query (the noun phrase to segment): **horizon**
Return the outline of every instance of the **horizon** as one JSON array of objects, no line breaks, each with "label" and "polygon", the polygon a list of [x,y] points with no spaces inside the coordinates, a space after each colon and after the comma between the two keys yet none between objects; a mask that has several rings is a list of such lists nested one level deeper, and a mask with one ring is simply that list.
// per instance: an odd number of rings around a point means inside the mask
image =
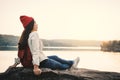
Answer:
[{"label": "horizon", "polygon": [[1,12],[0,19],[1,25],[0,34],[6,34],[11,35],[20,36],[23,30],[23,27],[19,19],[20,15],[25,15],[30,16],[34,18],[38,25],[38,32],[40,36],[40,38],[47,39],[64,39],[91,40],[99,40],[103,41],[114,40],[120,40],[120,33],[119,35],[120,25],[119,23],[120,19],[120,1],[118,0],[73,0],[28,0],[23,1],[19,0],[13,0],[7,1],[9,0],[3,0],[5,1],[0,0],[0,2],[1,8],[0,6]]}]

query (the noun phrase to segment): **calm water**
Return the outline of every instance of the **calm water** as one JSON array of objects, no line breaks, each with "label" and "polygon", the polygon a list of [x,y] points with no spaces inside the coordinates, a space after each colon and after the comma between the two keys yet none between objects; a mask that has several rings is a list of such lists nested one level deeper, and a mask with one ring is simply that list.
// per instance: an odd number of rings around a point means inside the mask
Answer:
[{"label": "calm water", "polygon": [[[67,59],[74,59],[78,56],[80,57],[80,61],[78,67],[80,68],[95,69],[93,70],[107,71],[120,72],[120,53],[104,52],[97,50],[99,51],[44,51],[44,52],[47,56],[52,55],[57,55],[62,58]],[[17,51],[0,51],[0,72],[4,72],[9,66],[10,65],[14,63],[14,59],[17,55]],[[21,66],[20,64],[19,66]]]}]

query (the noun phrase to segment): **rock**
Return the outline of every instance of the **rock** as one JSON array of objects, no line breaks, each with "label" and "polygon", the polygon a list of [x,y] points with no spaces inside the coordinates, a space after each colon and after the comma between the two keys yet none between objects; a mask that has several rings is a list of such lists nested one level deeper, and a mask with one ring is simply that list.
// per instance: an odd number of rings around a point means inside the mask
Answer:
[{"label": "rock", "polygon": [[112,72],[105,72],[93,70],[79,68],[69,71],[71,70],[53,70],[45,68],[42,68],[42,72],[41,75],[38,76],[34,75],[33,71],[31,71],[33,70],[29,68],[17,67],[15,68],[11,68],[7,69],[4,73],[0,73],[0,80],[120,80],[120,73]]}]

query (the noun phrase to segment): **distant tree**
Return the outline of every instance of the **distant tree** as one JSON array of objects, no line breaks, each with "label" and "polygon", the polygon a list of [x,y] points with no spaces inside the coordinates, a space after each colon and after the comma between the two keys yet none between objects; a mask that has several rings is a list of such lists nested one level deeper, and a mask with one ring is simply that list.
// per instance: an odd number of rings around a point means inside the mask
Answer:
[{"label": "distant tree", "polygon": [[101,50],[104,51],[109,51],[120,52],[120,41],[114,40],[113,41],[109,41],[105,42],[103,41],[101,45]]},{"label": "distant tree", "polygon": [[19,37],[18,36],[6,35],[0,35],[0,46],[17,46],[18,41]]}]

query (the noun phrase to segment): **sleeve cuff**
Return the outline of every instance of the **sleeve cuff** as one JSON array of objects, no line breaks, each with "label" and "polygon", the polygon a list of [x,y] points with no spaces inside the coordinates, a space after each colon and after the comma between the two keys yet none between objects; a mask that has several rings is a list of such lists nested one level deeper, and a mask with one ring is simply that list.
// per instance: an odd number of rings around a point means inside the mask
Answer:
[{"label": "sleeve cuff", "polygon": [[15,64],[19,64],[20,62],[20,58],[15,58]]}]

